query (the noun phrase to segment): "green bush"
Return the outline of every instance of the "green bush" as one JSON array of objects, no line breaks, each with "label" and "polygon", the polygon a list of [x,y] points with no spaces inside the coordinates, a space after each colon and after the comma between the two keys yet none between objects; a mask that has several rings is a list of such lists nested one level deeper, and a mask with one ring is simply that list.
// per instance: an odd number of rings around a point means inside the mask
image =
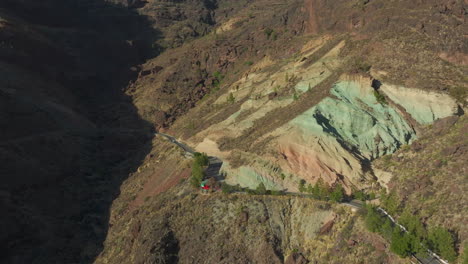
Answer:
[{"label": "green bush", "polygon": [[221,82],[224,78],[224,75],[221,74],[221,72],[217,71],[213,73],[213,77],[219,81]]},{"label": "green bush", "polygon": [[208,154],[204,153],[195,152],[194,155],[194,162],[197,163],[202,166],[207,166],[209,164],[209,160],[207,155]]},{"label": "green bush", "polygon": [[[367,205],[364,219],[366,228],[370,231],[380,233],[382,236],[391,241],[391,251],[403,257],[406,257],[413,254],[423,257],[427,256],[427,246],[442,257],[451,262],[455,261],[457,257],[455,246],[455,241],[451,233],[446,229],[439,227],[432,229],[428,233],[417,215],[412,214],[408,211],[403,212],[397,221],[408,230],[408,233],[404,232],[398,227],[393,224],[388,218],[378,212],[376,207]],[[393,194],[384,197],[386,202],[391,204]]]},{"label": "green bush", "polygon": [[425,227],[417,216],[411,213],[407,210],[406,209],[398,219],[398,222],[402,225],[411,233],[415,235],[418,239],[423,240],[427,237],[427,233]]},{"label": "green bush", "polygon": [[383,216],[377,211],[375,207],[371,206],[366,206],[365,209],[366,209],[365,220],[364,218],[366,228],[370,231],[373,232],[379,232],[381,227],[385,224],[385,220]]},{"label": "green bush", "polygon": [[391,240],[394,227],[393,223],[390,221],[391,220],[387,218],[384,220],[384,224],[380,226],[379,232],[382,236],[388,240]]},{"label": "green bush", "polygon": [[380,200],[383,206],[389,214],[393,215],[397,215],[401,210],[400,203],[395,192],[391,192],[391,193],[387,195],[385,192],[382,192],[380,198]]},{"label": "green bush", "polygon": [[372,200],[376,198],[376,197],[375,193],[370,193],[368,194],[361,190],[357,191],[354,191],[351,198],[363,201],[370,200]]},{"label": "green bush", "polygon": [[297,92],[294,92],[293,96],[293,100],[295,101],[299,99],[299,94],[298,96]]},{"label": "green bush", "polygon": [[275,41],[277,40],[278,36],[279,35],[275,32],[273,32],[272,35],[272,40]]},{"label": "green bush", "polygon": [[354,58],[351,62],[349,66],[350,67],[350,71],[354,73],[367,73],[370,71],[371,67],[371,65],[361,58]]},{"label": "green bush", "polygon": [[214,80],[212,82],[212,86],[216,92],[217,91],[220,89],[221,83],[224,78],[224,74],[223,76],[219,71],[217,71],[213,73]]},{"label": "green bush", "polygon": [[202,167],[199,163],[195,162],[193,162],[192,167],[192,175],[190,180],[190,184],[194,187],[199,187],[205,175],[204,171]]},{"label": "green bush", "polygon": [[255,194],[263,195],[267,193],[267,191],[265,186],[262,181],[257,187],[255,191]]},{"label": "green bush", "polygon": [[227,98],[228,99],[226,99],[228,103],[232,103],[231,104],[235,102],[235,98],[232,92],[231,92]]},{"label": "green bush", "polygon": [[352,196],[355,199],[363,201],[367,200],[367,195],[362,191],[355,191]]},{"label": "green bush", "polygon": [[271,190],[271,195],[284,195],[284,191],[280,190]]},{"label": "green bush", "polygon": [[318,199],[324,200],[328,200],[329,199],[330,191],[328,184],[327,184],[321,179],[320,178],[316,184],[317,190],[316,189],[318,195]]},{"label": "green bush", "polygon": [[192,164],[192,175],[190,179],[190,184],[194,187],[199,187],[205,176],[205,172],[204,171],[203,166],[207,166],[209,164],[209,160],[207,154],[205,153],[200,153],[196,152],[195,154],[194,152],[194,156]]},{"label": "green bush", "polygon": [[386,104],[387,104],[387,102],[385,96],[381,94],[376,90],[373,91],[373,92],[375,99],[376,97],[377,102],[378,102],[383,105]]},{"label": "green bush", "polygon": [[462,261],[461,263],[464,264],[468,264],[468,244],[465,244],[464,247]]},{"label": "green bush", "polygon": [[466,102],[465,99],[467,95],[467,89],[463,87],[457,86],[459,87],[451,87],[449,91],[450,95],[455,98],[458,102],[464,104],[465,106]]},{"label": "green bush", "polygon": [[234,192],[234,190],[233,186],[230,185],[225,183],[222,183],[221,189],[223,193],[229,194]]},{"label": "green bush", "polygon": [[391,243],[390,247],[391,251],[401,256],[401,257],[405,257],[409,256],[413,254],[417,254],[423,256],[427,255],[426,249],[418,238],[412,234],[403,232],[396,227],[392,235]]},{"label": "green bush", "polygon": [[250,66],[254,64],[254,62],[252,61],[247,61],[246,60],[245,65]]},{"label": "green bush", "polygon": [[345,196],[344,190],[342,186],[343,185],[337,184],[339,185],[336,185],[332,192],[330,194],[330,200],[334,202],[342,202],[344,200]]},{"label": "green bush", "polygon": [[274,30],[270,28],[266,28],[264,31],[264,32],[267,37],[267,39],[270,39],[271,36],[274,31]]},{"label": "green bush", "polygon": [[392,252],[402,257],[406,257],[410,255],[411,255],[412,251],[411,246],[411,237],[407,234],[395,228],[393,233],[392,235],[390,249]]},{"label": "green bush", "polygon": [[429,244],[430,248],[447,260],[452,262],[456,260],[457,256],[455,249],[455,241],[451,233],[447,230],[441,227],[436,227],[431,229],[428,235]]},{"label": "green bush", "polygon": [[306,190],[305,183],[307,182],[303,179],[302,178],[299,182],[299,184],[298,188],[300,192],[305,192]]}]

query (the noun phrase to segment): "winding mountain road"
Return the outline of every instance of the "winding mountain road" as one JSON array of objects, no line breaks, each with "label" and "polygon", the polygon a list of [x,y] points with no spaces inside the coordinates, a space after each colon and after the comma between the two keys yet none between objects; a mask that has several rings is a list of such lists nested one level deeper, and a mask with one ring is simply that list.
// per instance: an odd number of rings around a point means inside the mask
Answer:
[{"label": "winding mountain road", "polygon": [[169,135],[163,133],[157,132],[156,131],[155,136],[160,135],[168,139],[174,144],[178,146],[184,150],[187,153],[191,155],[194,155],[195,151],[193,149],[186,145],[178,141],[177,140],[177,139]]},{"label": "winding mountain road", "polygon": [[[208,167],[205,172],[206,176],[206,178],[211,178],[211,177],[215,178],[218,182],[224,180],[224,178],[222,174],[221,176],[220,170],[222,166],[223,162],[222,160],[216,157],[210,156],[207,158],[209,159],[209,163]],[[155,133],[156,136],[159,135],[166,138],[179,147],[186,153],[186,155],[193,157],[196,151],[195,151],[187,145],[180,142],[172,136],[162,133],[157,132],[159,133]]]},{"label": "winding mountain road", "polygon": [[[223,162],[220,158],[209,156],[209,165],[206,171],[207,177],[215,177],[219,181],[225,179],[219,173]],[[450,264],[441,258],[436,254],[428,249],[428,256],[424,257],[420,257],[412,254],[413,259],[417,261],[421,264]],[[192,148],[180,142],[175,138],[169,135],[162,133],[157,132],[155,135],[160,135],[170,140],[174,144],[175,144],[184,150],[188,155],[193,156],[195,152]],[[389,219],[390,219],[392,223],[400,228],[404,232],[408,233],[407,229],[403,226],[397,223],[395,219],[382,208],[378,207],[378,210]],[[360,209],[364,208],[363,202],[359,200],[352,200],[347,202],[342,202],[342,204],[349,206],[353,208]],[[312,195],[301,193],[288,192],[287,195],[297,196],[304,197],[312,197]]]}]

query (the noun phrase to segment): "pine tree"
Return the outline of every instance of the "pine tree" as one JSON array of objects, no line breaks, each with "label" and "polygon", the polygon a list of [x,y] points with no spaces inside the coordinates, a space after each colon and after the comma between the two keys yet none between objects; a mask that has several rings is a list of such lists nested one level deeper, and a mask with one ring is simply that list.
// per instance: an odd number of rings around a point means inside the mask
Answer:
[{"label": "pine tree", "polygon": [[410,236],[405,233],[403,233],[397,228],[396,227],[392,235],[391,243],[390,247],[391,251],[398,255],[402,257],[406,257],[410,255],[411,253],[411,240]]},{"label": "pine tree", "polygon": [[343,185],[338,184],[331,193],[330,196],[330,200],[331,200],[335,202],[342,202],[344,198],[344,190],[342,186]]},{"label": "pine tree", "polygon": [[266,194],[267,192],[265,185],[264,185],[262,181],[257,187],[256,189],[256,193],[262,195]]},{"label": "pine tree", "polygon": [[455,249],[455,242],[453,237],[451,233],[445,229],[441,227],[437,227],[430,230],[428,237],[430,247],[444,258],[449,261],[454,261],[457,256]]},{"label": "pine tree", "polygon": [[235,98],[232,92],[231,92],[227,98],[227,102],[232,104],[233,103],[235,102]]},{"label": "pine tree", "polygon": [[299,187],[298,188],[301,193],[306,191],[305,182],[306,184],[305,180],[301,179],[299,183]]}]

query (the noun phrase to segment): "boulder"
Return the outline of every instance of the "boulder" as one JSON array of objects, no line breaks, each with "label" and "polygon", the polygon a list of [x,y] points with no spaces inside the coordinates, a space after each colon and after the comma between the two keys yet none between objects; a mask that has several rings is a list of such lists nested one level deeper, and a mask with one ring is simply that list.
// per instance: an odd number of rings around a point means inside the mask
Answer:
[{"label": "boulder", "polygon": [[448,117],[436,120],[433,125],[434,133],[437,135],[441,135],[447,132],[449,128],[450,128],[458,121],[459,117],[457,116],[450,116]]},{"label": "boulder", "polygon": [[418,142],[413,142],[415,143],[411,144],[411,149],[416,152],[418,152],[422,150],[423,149],[423,145],[422,144]]},{"label": "boulder", "polygon": [[278,93],[277,92],[273,92],[268,95],[268,99],[271,100],[275,98],[276,96],[277,98]]},{"label": "boulder", "polygon": [[295,252],[288,256],[285,262],[285,264],[306,264],[310,262],[300,253]]},{"label": "boulder", "polygon": [[347,245],[351,247],[357,245],[358,243],[356,240],[350,239],[347,241]]}]

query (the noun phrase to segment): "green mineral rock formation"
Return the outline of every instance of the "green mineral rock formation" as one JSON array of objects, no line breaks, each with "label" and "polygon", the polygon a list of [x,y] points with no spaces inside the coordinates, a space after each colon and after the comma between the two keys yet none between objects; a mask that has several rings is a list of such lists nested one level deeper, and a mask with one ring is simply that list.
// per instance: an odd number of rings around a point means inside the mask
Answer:
[{"label": "green mineral rock formation", "polygon": [[392,153],[397,150],[399,146],[410,143],[416,136],[414,131],[408,124],[400,113],[389,105],[378,103],[373,93],[373,89],[369,86],[363,86],[359,83],[354,81],[342,81],[335,84],[331,90],[332,97],[325,98],[319,104],[308,110],[293,120],[292,123],[313,134],[320,137],[333,137],[346,149],[356,152],[369,159],[373,159],[386,154]]}]

